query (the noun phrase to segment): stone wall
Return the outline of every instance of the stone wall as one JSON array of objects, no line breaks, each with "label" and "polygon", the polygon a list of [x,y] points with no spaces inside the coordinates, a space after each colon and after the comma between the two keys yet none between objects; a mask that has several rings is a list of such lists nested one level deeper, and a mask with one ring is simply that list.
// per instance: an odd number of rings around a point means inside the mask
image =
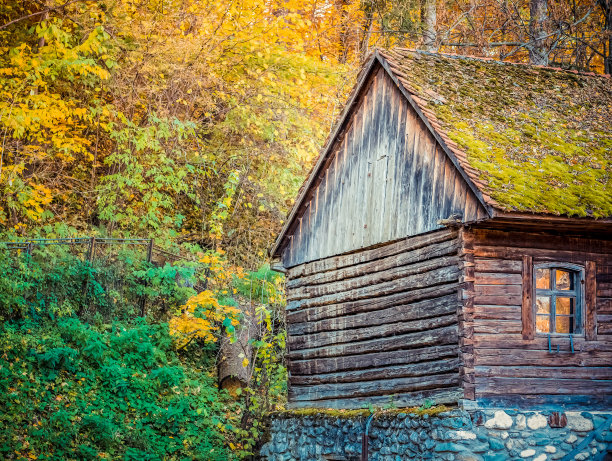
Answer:
[{"label": "stone wall", "polygon": [[[369,429],[369,460],[389,460],[418,459],[480,461],[526,460],[533,461],[558,460],[612,459],[612,420],[612,413],[584,412],[534,412],[510,410],[480,410],[472,411],[450,410],[429,414],[396,411],[375,414]],[[270,427],[270,439],[261,450],[261,458],[268,461],[303,460],[360,460],[362,442],[367,416],[323,411],[317,413],[289,412],[274,414]]]}]

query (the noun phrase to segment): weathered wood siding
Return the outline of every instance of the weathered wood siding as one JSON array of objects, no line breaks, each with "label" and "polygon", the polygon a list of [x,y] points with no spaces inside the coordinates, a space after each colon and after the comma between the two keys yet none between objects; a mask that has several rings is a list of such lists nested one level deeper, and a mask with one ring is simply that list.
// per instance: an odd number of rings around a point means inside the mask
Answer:
[{"label": "weathered wood siding", "polygon": [[282,266],[288,267],[427,232],[441,228],[437,221],[458,213],[466,223],[484,218],[486,212],[450,160],[384,70],[380,67],[372,75],[362,94],[357,100],[345,127],[340,133],[327,162],[306,199],[306,204],[288,232],[282,255]]},{"label": "weathered wood siding", "polygon": [[356,408],[368,403],[380,405],[391,401],[399,406],[420,405],[426,397],[440,403],[458,401],[463,395],[459,385],[459,351],[457,326],[459,263],[457,232],[444,229],[370,249],[300,265],[289,270],[287,285],[288,307],[287,314],[290,378],[289,405],[293,407]]},{"label": "weathered wood siding", "polygon": [[[460,316],[463,365],[461,372],[466,398],[475,399],[483,404],[506,402],[513,405],[558,404],[600,408],[602,404],[609,408],[612,403],[612,242],[608,241],[548,234],[480,229],[474,229],[463,232],[461,254],[463,308]],[[524,339],[522,329],[523,272],[530,261],[534,263],[547,262],[568,262],[588,267],[586,285],[590,285],[592,294],[587,293],[587,311],[593,314],[591,318],[585,319],[592,334],[574,337],[574,354],[568,337],[551,337],[551,354],[547,335],[535,334],[533,339]]]}]

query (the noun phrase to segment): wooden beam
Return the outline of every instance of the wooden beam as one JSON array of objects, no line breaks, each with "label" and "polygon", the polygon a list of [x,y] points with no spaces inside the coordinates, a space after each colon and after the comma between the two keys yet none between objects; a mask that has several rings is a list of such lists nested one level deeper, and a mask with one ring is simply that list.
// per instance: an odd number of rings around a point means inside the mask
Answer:
[{"label": "wooden beam", "polygon": [[523,257],[522,280],[522,335],[524,340],[530,340],[534,338],[533,298],[533,260],[532,256],[526,255]]}]

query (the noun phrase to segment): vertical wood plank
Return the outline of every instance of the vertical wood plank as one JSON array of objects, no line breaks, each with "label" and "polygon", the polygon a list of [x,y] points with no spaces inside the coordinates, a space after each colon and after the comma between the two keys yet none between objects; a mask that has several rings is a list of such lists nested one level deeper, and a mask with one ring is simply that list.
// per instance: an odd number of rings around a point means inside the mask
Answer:
[{"label": "vertical wood plank", "polygon": [[530,340],[534,338],[533,298],[533,257],[529,255],[523,256],[522,281],[522,337],[526,340]]},{"label": "vertical wood plank", "polygon": [[597,339],[597,298],[596,275],[596,262],[591,260],[586,261],[585,270],[585,337],[587,341],[593,341]]}]

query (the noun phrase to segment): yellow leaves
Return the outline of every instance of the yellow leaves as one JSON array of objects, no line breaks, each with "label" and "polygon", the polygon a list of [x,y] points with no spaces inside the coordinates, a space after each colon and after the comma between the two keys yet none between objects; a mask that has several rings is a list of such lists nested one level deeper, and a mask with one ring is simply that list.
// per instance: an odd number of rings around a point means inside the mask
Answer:
[{"label": "yellow leaves", "polygon": [[240,314],[240,310],[234,306],[224,305],[220,304],[212,291],[206,290],[189,299],[183,307],[182,313],[179,317],[174,317],[169,323],[170,332],[176,339],[178,347],[181,348],[195,338],[203,339],[206,342],[216,342],[221,332],[223,322],[228,318],[231,325],[236,327],[239,323],[238,318]]}]

